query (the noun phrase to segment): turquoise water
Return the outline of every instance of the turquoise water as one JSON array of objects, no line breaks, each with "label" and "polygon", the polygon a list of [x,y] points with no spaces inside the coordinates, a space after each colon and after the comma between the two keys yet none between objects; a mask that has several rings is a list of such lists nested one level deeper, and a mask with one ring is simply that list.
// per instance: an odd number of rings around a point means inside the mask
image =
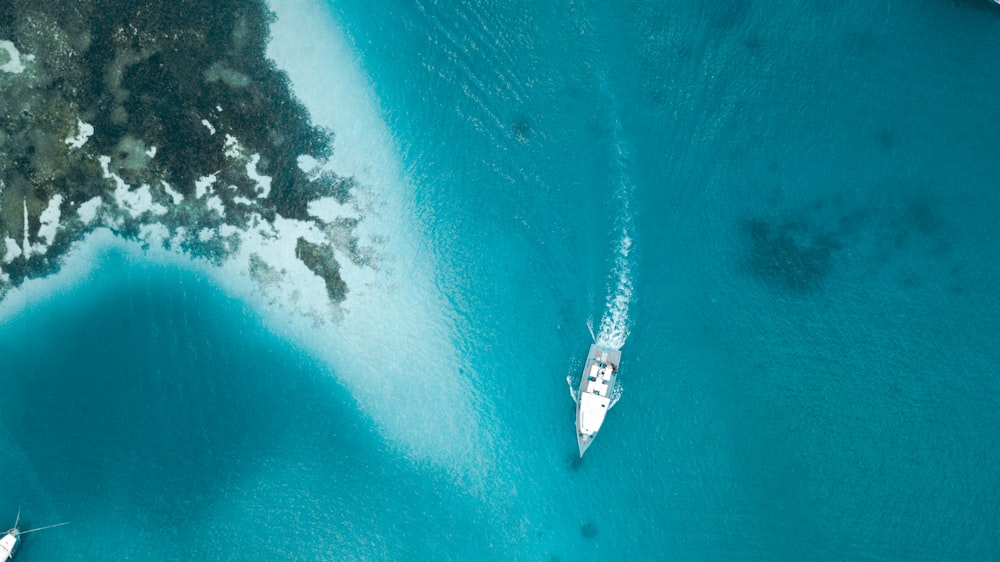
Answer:
[{"label": "turquoise water", "polygon": [[[1000,558],[994,522],[1000,520],[998,331],[998,188],[1000,14],[985,2],[633,2],[613,8],[597,2],[372,3],[351,0],[330,5],[329,16],[344,28],[376,92],[410,182],[448,313],[463,330],[459,346],[484,413],[481,438],[498,444],[475,477],[456,478],[444,468],[409,457],[381,433],[328,366],[271,332],[253,310],[194,274],[110,250],[87,279],[0,324],[5,400],[0,416],[4,476],[0,508],[26,514],[29,526],[71,520],[71,526],[26,537],[20,560],[220,559],[359,560],[979,560]],[[625,261],[631,286],[621,378],[625,392],[585,459],[578,461],[565,376],[577,369],[617,287],[623,223],[633,243]]]}]

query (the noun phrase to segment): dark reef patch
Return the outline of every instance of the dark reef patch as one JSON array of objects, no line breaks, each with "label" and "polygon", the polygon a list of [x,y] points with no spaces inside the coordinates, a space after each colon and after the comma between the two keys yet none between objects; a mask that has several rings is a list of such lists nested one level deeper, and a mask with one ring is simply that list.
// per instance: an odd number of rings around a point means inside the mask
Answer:
[{"label": "dark reef patch", "polygon": [[912,230],[920,234],[928,236],[937,234],[942,227],[943,221],[939,209],[939,203],[932,197],[915,197],[905,202],[902,217],[904,223],[900,231]]},{"label": "dark reef patch", "polygon": [[951,0],[952,4],[961,7],[970,8],[991,13],[992,15],[1000,17],[1000,5],[990,0]]},{"label": "dark reef patch", "polygon": [[[230,232],[252,228],[281,216],[315,225],[320,232],[336,231],[338,239],[296,253],[326,281],[331,300],[343,300],[347,288],[332,279],[339,268],[331,248],[341,241],[350,241],[344,253],[359,263],[357,240],[342,232],[354,226],[343,222],[333,226],[309,215],[309,202],[328,195],[342,204],[352,199],[353,179],[301,170],[297,162],[303,154],[321,163],[331,156],[332,132],[313,126],[306,110],[291,92],[288,79],[265,55],[272,15],[261,0],[178,1],[172,2],[99,0],[62,2],[16,0],[0,4],[0,41],[14,45],[25,69],[0,72],[0,293],[28,278],[52,273],[71,244],[99,226],[127,238],[142,238],[144,229],[155,222],[170,234],[161,243],[218,262],[235,252],[241,240]],[[83,127],[93,127],[89,135],[83,135]]]},{"label": "dark reef patch", "polygon": [[580,530],[581,534],[584,538],[591,539],[595,538],[598,533],[598,529],[594,524],[590,523],[585,523],[581,525]]},{"label": "dark reef patch", "polygon": [[743,248],[739,269],[778,291],[801,295],[822,291],[828,280],[839,272],[848,275],[867,275],[886,268],[897,270],[893,275],[903,288],[914,289],[927,286],[926,279],[931,273],[924,267],[939,264],[938,280],[953,285],[960,284],[954,279],[961,273],[961,266],[944,259],[952,249],[951,227],[942,209],[944,202],[936,194],[906,186],[894,186],[895,197],[873,201],[857,201],[843,194],[791,204],[779,189],[765,192],[762,199],[773,211],[742,219],[737,229]]},{"label": "dark reef patch", "polygon": [[753,33],[745,36],[742,40],[743,47],[750,56],[755,57],[761,57],[764,53],[764,44],[759,34]]},{"label": "dark reef patch", "polygon": [[528,141],[534,130],[534,126],[530,117],[522,114],[517,116],[513,121],[511,127],[514,134],[517,139],[522,142]]},{"label": "dark reef patch", "polygon": [[339,267],[332,251],[329,247],[313,244],[300,237],[297,241],[295,253],[297,258],[301,260],[306,266],[324,281],[328,295],[333,302],[340,302],[346,297],[347,287],[340,276]]},{"label": "dark reef patch", "polygon": [[804,293],[817,290],[832,270],[832,256],[840,246],[831,234],[804,221],[784,219],[771,222],[758,218],[746,220],[742,227],[749,243],[748,266],[754,275],[772,285],[785,289]]}]

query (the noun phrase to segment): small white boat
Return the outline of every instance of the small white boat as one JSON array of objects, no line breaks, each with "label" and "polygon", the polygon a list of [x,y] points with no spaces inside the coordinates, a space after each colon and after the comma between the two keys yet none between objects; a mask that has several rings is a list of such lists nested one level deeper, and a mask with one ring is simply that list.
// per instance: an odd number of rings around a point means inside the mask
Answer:
[{"label": "small white boat", "polygon": [[66,522],[23,531],[18,529],[20,513],[18,512],[14,525],[0,540],[0,562],[10,560],[14,557],[20,545],[20,539],[21,535],[46,529],[49,529],[70,524]]},{"label": "small white boat", "polygon": [[620,394],[617,384],[617,377],[621,354],[620,350],[603,347],[597,344],[592,344],[584,367],[581,380],[577,390],[573,392],[571,379],[567,378],[571,386],[571,392],[577,405],[576,425],[579,453],[581,457],[594,440],[604,421],[608,410],[615,405]]},{"label": "small white boat", "polygon": [[5,536],[0,539],[0,561],[4,561],[12,559],[18,548],[20,543],[20,532],[17,528],[15,522],[15,526],[6,532]]}]

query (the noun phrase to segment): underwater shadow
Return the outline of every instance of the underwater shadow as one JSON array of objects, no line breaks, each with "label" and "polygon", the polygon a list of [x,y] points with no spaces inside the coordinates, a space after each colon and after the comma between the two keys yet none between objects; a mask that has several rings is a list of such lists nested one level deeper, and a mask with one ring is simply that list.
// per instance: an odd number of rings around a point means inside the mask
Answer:
[{"label": "underwater shadow", "polygon": [[746,268],[751,274],[775,288],[801,294],[817,292],[833,270],[833,254],[842,246],[831,234],[804,221],[781,219],[772,222],[759,217],[743,221],[740,229],[747,243]]}]

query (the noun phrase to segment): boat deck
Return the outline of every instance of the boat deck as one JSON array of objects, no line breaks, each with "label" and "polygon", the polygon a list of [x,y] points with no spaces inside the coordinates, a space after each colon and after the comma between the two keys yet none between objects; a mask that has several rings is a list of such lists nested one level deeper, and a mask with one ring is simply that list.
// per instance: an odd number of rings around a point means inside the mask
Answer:
[{"label": "boat deck", "polygon": [[621,353],[620,351],[602,347],[594,343],[589,351],[578,390],[577,415],[577,436],[581,456],[598,432],[604,421],[607,412],[612,405]]},{"label": "boat deck", "polygon": [[610,400],[617,378],[618,365],[621,355],[621,351],[602,348],[596,345],[592,345],[585,365],[579,390],[581,398],[584,394],[596,395]]}]

